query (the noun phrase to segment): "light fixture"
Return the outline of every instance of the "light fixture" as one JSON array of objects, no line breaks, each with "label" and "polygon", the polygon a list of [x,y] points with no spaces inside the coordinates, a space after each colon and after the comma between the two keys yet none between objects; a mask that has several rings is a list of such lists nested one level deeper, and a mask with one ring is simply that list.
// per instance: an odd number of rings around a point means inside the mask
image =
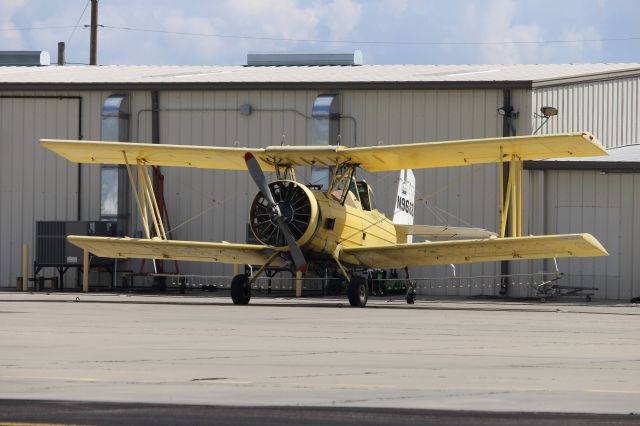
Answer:
[{"label": "light fixture", "polygon": [[544,106],[540,108],[541,115],[545,117],[550,117],[558,115],[558,109],[554,107],[550,106]]},{"label": "light fixture", "polygon": [[538,126],[532,134],[536,134],[548,122],[551,117],[558,115],[558,109],[554,107],[550,106],[544,106],[540,108],[540,114],[534,113],[533,115],[539,118],[543,119],[542,123]]},{"label": "light fixture", "polygon": [[506,116],[507,118],[511,118],[515,119],[519,117],[519,112],[515,110],[512,106],[508,105],[509,106],[505,106],[498,108],[498,114],[502,116]]}]

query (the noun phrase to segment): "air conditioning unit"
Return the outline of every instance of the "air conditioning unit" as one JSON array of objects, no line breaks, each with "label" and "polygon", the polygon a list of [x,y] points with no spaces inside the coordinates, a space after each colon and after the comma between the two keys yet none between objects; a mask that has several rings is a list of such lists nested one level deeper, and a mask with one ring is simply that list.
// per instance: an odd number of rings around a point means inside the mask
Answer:
[{"label": "air conditioning unit", "polygon": [[[37,267],[58,266],[81,266],[83,261],[83,250],[80,248],[70,243],[66,239],[66,235],[83,235],[113,237],[118,236],[117,227],[117,222],[113,221],[36,221],[36,252],[35,263]],[[101,260],[95,258],[91,261],[92,266],[99,266]],[[110,262],[110,260],[102,259],[103,263]]]}]

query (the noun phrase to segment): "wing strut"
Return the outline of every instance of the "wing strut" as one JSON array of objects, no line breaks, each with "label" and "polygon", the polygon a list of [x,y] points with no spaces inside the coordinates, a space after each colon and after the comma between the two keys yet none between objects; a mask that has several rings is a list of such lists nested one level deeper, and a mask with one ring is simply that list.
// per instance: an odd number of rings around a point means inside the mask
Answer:
[{"label": "wing strut", "polygon": [[505,194],[504,181],[504,170],[503,168],[505,155],[501,146],[500,148],[499,171],[499,189],[500,195],[499,199],[500,223],[500,237],[506,237],[507,219],[511,213],[511,237],[522,237],[522,178],[523,166],[522,159],[519,155],[512,154],[509,160],[510,164],[508,177]]},{"label": "wing strut", "polygon": [[135,183],[126,151],[123,151],[124,158],[130,183],[133,190],[135,200],[138,207],[146,238],[151,240],[151,231],[149,217],[150,216],[156,236],[163,240],[167,240],[166,233],[161,214],[148,170],[148,165],[141,160],[136,160],[138,176],[137,188]]}]

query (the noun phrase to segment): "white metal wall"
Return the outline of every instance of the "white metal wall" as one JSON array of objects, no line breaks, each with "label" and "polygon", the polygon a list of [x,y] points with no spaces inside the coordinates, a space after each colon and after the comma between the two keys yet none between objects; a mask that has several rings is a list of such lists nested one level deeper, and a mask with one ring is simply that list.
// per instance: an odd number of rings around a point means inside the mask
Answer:
[{"label": "white metal wall", "polygon": [[[541,106],[552,106],[558,108],[559,115],[551,118],[539,133],[543,134],[552,133],[580,131],[589,131],[595,135],[606,148],[638,143],[640,134],[640,78],[635,78],[619,79],[544,88],[533,90],[533,112],[539,112]],[[532,129],[537,128],[542,122],[540,118],[532,117]]]},{"label": "white metal wall", "polygon": [[542,225],[545,233],[570,233],[587,232],[593,234],[605,247],[609,253],[608,257],[576,259],[558,259],[559,269],[567,274],[562,284],[600,288],[595,297],[611,299],[629,299],[640,295],[640,265],[637,261],[640,250],[637,243],[640,232],[640,173],[602,173],[596,170],[547,170],[530,172],[535,176],[535,185],[544,189],[545,207],[539,210],[545,214],[540,216],[538,226]]},{"label": "white metal wall", "polygon": [[[77,166],[68,162],[41,148],[37,142],[41,138],[61,138],[76,139],[78,135],[78,101],[70,99],[4,99],[0,100],[0,287],[13,287],[17,276],[21,276],[21,245],[26,242],[30,247],[30,271],[33,263],[35,250],[35,222],[39,220],[77,220]],[[89,91],[77,92],[2,92],[2,96],[82,96],[82,130],[84,139],[98,139],[100,135],[100,113],[104,101],[112,92]],[[81,220],[97,220],[99,216],[100,178],[98,166],[82,165]],[[65,279],[69,285],[75,282],[75,271],[70,270]],[[56,271],[46,270],[48,276],[54,275]]]},{"label": "white metal wall", "polygon": [[17,276],[21,276],[22,243],[28,243],[32,252],[35,250],[33,235],[36,221],[45,219],[54,220],[75,220],[77,216],[77,192],[78,186],[77,166],[57,158],[54,154],[46,152],[35,143],[37,139],[48,135],[63,138],[76,138],[78,134],[78,101],[70,99],[0,99],[0,281],[3,286],[13,286]]},{"label": "white metal wall", "polygon": [[[640,238],[640,226],[636,223],[637,201],[640,197],[637,174],[602,174],[596,170],[592,171],[525,171],[525,194],[531,208],[525,211],[525,233],[537,234],[587,232],[596,236],[610,253],[610,257],[563,260],[558,261],[559,270],[566,274],[560,284],[599,287],[598,297],[616,299],[627,299],[638,294],[637,280],[638,270],[633,256],[639,250],[636,246]],[[536,89],[532,93],[532,109],[537,113],[542,106],[553,106],[559,109],[559,115],[550,119],[540,130],[540,134],[580,131],[590,131],[608,148],[638,143],[640,132],[640,83],[638,78],[620,79]],[[542,270],[550,271],[555,268],[550,261],[520,262],[518,272],[528,273]],[[514,288],[513,296],[533,295],[531,288]],[[540,118],[533,117],[531,121],[532,131],[542,123]]]}]

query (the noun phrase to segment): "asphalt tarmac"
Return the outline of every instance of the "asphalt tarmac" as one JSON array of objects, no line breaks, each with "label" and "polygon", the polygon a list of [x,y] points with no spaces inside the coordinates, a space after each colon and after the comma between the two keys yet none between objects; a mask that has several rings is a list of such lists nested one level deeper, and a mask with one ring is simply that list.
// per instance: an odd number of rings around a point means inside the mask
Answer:
[{"label": "asphalt tarmac", "polygon": [[233,306],[227,298],[88,294],[38,294],[0,293],[0,417],[0,421],[114,424],[130,417],[132,424],[173,424],[170,419],[191,418],[196,425],[204,419],[227,419],[218,424],[374,424],[420,423],[455,424],[515,424],[578,424],[626,424],[637,421],[640,410],[640,307],[634,305],[442,300],[420,301],[410,306],[399,300],[372,300],[366,309],[350,308],[344,299],[256,299],[248,306]]},{"label": "asphalt tarmac", "polygon": [[21,426],[32,425],[70,424],[79,425],[141,425],[158,426],[184,424],[193,425],[223,425],[227,426],[246,425],[265,426],[298,425],[338,425],[342,426],[401,425],[475,426],[480,425],[511,426],[540,426],[553,425],[576,426],[613,425],[632,425],[640,423],[640,415],[611,415],[597,414],[461,411],[333,407],[227,407],[194,405],[78,402],[60,401],[32,401],[0,400],[0,425],[17,424]]}]

